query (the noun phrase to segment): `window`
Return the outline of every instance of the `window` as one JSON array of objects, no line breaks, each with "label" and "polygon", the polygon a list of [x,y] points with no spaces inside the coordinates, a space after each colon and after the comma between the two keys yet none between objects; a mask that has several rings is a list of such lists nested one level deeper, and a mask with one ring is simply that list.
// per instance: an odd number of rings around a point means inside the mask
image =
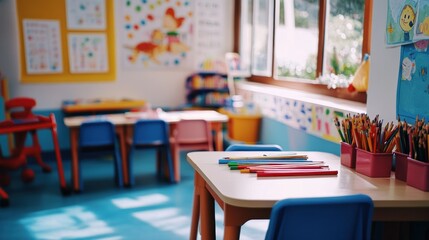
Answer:
[{"label": "window", "polygon": [[235,25],[240,27],[240,35],[235,44],[244,60],[242,64],[250,69],[251,76],[248,80],[287,87],[366,103],[366,93],[349,93],[345,88],[328,88],[327,84],[331,87],[333,81],[343,83],[343,87],[348,83],[361,63],[363,54],[369,53],[372,0],[244,0],[240,1],[236,0],[237,21]]}]

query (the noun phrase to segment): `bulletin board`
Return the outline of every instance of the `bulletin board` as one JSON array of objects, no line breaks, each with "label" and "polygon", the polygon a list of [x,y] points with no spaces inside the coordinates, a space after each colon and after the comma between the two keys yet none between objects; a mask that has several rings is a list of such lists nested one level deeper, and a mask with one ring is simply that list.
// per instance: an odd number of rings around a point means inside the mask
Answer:
[{"label": "bulletin board", "polygon": [[[116,75],[115,39],[114,24],[114,10],[113,1],[107,0],[90,1],[86,0],[68,1],[70,0],[17,0],[16,5],[19,34],[21,83],[51,83],[84,82],[115,81]],[[49,29],[48,33],[54,35],[58,34],[55,41],[45,45],[55,51],[50,58],[57,58],[52,66],[46,71],[41,71],[36,67],[32,67],[33,60],[38,61],[38,59],[31,59],[32,53],[28,46],[29,37],[37,28],[37,24],[44,25],[44,30]],[[97,10],[102,13],[104,21],[102,24],[87,24],[86,27],[79,27],[79,15],[75,13],[98,2],[102,9],[97,6]],[[44,35],[39,33],[40,39]],[[91,64],[86,60],[92,60]],[[75,18],[70,18],[70,16],[75,16]],[[91,44],[88,48],[89,41]],[[95,56],[95,58],[89,58]]]}]

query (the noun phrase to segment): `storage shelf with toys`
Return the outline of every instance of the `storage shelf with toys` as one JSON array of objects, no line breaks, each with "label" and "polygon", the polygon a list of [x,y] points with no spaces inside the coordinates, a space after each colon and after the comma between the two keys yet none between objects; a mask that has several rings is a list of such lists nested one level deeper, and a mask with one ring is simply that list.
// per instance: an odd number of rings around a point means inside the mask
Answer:
[{"label": "storage shelf with toys", "polygon": [[189,76],[186,81],[186,89],[187,91],[186,96],[187,104],[193,107],[201,107],[218,108],[224,106],[226,100],[229,96],[229,91],[227,79],[227,75],[225,74],[214,72],[198,72]]}]

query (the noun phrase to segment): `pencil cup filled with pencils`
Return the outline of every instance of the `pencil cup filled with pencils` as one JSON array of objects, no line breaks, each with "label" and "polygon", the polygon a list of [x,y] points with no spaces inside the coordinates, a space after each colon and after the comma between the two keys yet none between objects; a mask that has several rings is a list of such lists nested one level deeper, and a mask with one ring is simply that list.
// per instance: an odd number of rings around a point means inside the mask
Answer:
[{"label": "pencil cup filled with pencils", "polygon": [[393,140],[398,132],[396,125],[392,122],[386,124],[383,128],[383,120],[379,120],[378,114],[372,121],[367,114],[357,114],[351,117],[351,129],[353,140],[356,144],[357,149],[356,152],[356,170],[357,172],[367,176],[376,178],[381,177],[390,177],[392,166],[393,155],[392,151],[395,145]]},{"label": "pencil cup filled with pencils", "polygon": [[342,141],[341,140],[340,147],[340,158],[341,164],[350,168],[355,168],[356,162],[356,145],[353,141],[353,139],[351,135],[351,118],[347,117],[340,122],[337,116],[334,120],[337,129]]},{"label": "pencil cup filled with pencils", "polygon": [[423,191],[429,191],[429,151],[428,147],[429,143],[429,123],[424,124],[424,119],[420,120],[416,119],[416,123],[415,126],[411,127],[408,132],[409,136],[410,152],[410,157],[408,157],[407,176],[406,181],[407,185],[414,187]]},{"label": "pencil cup filled with pencils", "polygon": [[408,159],[410,151],[409,137],[408,133],[412,127],[405,121],[401,121],[398,117],[398,133],[395,138],[395,148],[393,154],[394,161],[395,165],[395,178],[405,182],[407,179],[407,175]]}]

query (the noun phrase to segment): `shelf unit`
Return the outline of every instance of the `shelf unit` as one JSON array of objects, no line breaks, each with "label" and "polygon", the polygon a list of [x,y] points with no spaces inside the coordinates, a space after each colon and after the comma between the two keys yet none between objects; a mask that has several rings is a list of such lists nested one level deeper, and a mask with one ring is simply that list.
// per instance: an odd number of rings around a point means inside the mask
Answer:
[{"label": "shelf unit", "polygon": [[229,97],[229,90],[228,86],[227,75],[225,74],[214,72],[198,72],[189,76],[186,81],[186,95],[187,105],[193,107],[216,108],[223,107],[225,103],[225,99]]}]

